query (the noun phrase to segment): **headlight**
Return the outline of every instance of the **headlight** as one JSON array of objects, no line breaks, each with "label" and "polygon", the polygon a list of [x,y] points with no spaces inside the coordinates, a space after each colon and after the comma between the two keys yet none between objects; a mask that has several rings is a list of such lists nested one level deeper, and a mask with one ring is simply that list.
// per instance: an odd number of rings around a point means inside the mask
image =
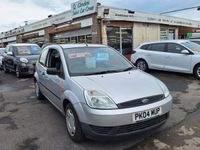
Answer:
[{"label": "headlight", "polygon": [[93,90],[89,91],[85,90],[84,93],[87,104],[92,108],[99,109],[116,109],[118,108],[116,104],[106,95],[101,92]]},{"label": "headlight", "polygon": [[20,58],[20,62],[24,63],[28,63],[28,60],[25,58]]},{"label": "headlight", "polygon": [[157,80],[158,83],[162,89],[165,96],[165,98],[169,96],[170,94],[170,93],[167,87],[164,83],[159,80]]}]

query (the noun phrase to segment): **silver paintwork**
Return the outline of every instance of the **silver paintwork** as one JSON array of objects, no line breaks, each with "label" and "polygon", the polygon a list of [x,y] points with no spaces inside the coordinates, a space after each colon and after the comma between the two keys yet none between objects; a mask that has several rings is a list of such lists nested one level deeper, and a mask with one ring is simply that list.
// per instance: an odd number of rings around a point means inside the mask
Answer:
[{"label": "silver paintwork", "polygon": [[[172,103],[172,99],[171,95],[161,101],[151,104],[143,106],[131,108],[124,109],[106,110],[100,110],[91,108],[87,105],[84,94],[84,90],[94,90],[101,91],[109,96],[116,104],[140,98],[145,97],[161,94],[163,94],[163,91],[161,87],[158,83],[158,79],[157,79],[150,75],[139,70],[134,70],[117,73],[107,74],[101,75],[79,76],[73,77],[69,76],[68,71],[63,52],[63,48],[80,47],[85,47],[85,44],[75,44],[71,45],[52,45],[45,47],[45,49],[52,48],[56,49],[59,51],[63,65],[65,77],[65,79],[62,79],[57,76],[48,75],[46,72],[47,68],[38,63],[36,65],[36,71],[34,76],[38,83],[39,83],[39,87],[44,96],[58,109],[65,115],[65,111],[63,106],[64,100],[68,100],[73,106],[81,123],[89,124],[99,126],[115,126],[133,124],[133,113],[148,110],[153,108],[162,107],[162,114],[169,113]],[[89,45],[87,46],[100,47],[106,47],[101,45]],[[53,94],[43,87],[45,86],[56,94]],[[68,120],[72,120],[73,117],[68,114]],[[72,126],[73,121],[69,121],[68,126]],[[74,131],[68,127],[69,132]],[[57,94],[57,96],[54,95]]]}]

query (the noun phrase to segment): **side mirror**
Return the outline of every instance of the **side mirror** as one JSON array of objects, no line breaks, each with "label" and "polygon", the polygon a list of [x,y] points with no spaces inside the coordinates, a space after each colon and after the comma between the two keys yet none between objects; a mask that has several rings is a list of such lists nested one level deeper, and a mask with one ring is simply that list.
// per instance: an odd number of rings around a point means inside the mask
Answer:
[{"label": "side mirror", "polygon": [[181,53],[187,55],[191,53],[187,50],[182,50]]},{"label": "side mirror", "polygon": [[7,55],[13,56],[13,52],[7,52]]},{"label": "side mirror", "polygon": [[52,75],[59,75],[60,71],[55,68],[48,68],[47,70],[47,74]]}]

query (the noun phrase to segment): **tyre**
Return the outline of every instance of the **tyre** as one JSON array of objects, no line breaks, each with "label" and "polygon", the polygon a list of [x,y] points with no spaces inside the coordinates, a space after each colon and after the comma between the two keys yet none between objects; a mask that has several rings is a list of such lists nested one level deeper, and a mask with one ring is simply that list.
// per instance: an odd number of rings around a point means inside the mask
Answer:
[{"label": "tyre", "polygon": [[3,69],[4,73],[8,73],[9,70],[7,68],[4,62],[3,67]]},{"label": "tyre", "polygon": [[136,67],[141,70],[144,71],[148,71],[148,65],[145,60],[140,59],[140,61],[139,59],[136,63]]},{"label": "tyre", "polygon": [[18,66],[16,66],[15,69],[16,76],[17,78],[21,78],[23,76],[21,74]]},{"label": "tyre", "polygon": [[44,97],[41,91],[40,90],[39,86],[37,81],[35,81],[35,93],[38,100],[42,100]]},{"label": "tyre", "polygon": [[194,69],[194,74],[197,79],[200,80],[200,64],[198,64]]},{"label": "tyre", "polygon": [[68,134],[71,139],[76,142],[80,142],[84,140],[84,135],[82,131],[80,123],[77,115],[72,105],[70,104],[69,103],[66,107],[65,111],[66,125]]}]

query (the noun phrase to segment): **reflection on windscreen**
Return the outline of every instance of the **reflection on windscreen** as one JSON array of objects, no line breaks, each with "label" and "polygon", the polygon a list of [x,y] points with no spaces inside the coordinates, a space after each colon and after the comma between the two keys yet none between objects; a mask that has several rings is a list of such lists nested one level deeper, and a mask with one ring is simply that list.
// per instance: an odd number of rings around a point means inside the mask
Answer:
[{"label": "reflection on windscreen", "polygon": [[193,51],[200,52],[200,45],[193,42],[186,42],[182,43],[182,44],[187,47]]},{"label": "reflection on windscreen", "polygon": [[128,62],[119,54],[117,52],[110,48],[100,47],[84,47],[79,48],[64,49],[65,56],[70,74],[73,76],[80,75],[85,75],[107,71],[117,71],[115,72],[122,70],[132,67],[132,65]]},{"label": "reflection on windscreen", "polygon": [[38,46],[33,45],[29,46],[19,46],[15,47],[17,55],[39,55],[41,51],[41,48]]}]

